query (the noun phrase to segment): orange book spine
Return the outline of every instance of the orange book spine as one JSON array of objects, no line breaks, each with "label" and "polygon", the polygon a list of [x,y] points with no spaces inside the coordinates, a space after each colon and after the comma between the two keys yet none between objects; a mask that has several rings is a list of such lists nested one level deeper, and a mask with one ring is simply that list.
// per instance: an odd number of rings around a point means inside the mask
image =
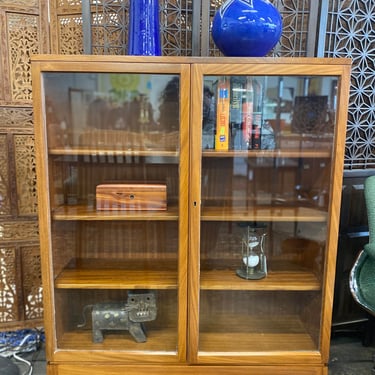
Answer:
[{"label": "orange book spine", "polygon": [[228,79],[225,78],[219,81],[217,91],[217,104],[216,123],[215,146],[216,150],[229,150],[229,125],[230,103],[230,83]]}]

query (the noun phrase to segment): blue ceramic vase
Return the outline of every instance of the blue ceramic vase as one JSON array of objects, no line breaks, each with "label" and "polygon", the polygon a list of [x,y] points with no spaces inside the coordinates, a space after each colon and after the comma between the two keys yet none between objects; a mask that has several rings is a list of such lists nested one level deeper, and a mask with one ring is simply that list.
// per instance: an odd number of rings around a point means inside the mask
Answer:
[{"label": "blue ceramic vase", "polygon": [[277,43],[281,37],[282,27],[282,19],[280,14],[276,7],[271,4],[268,0],[227,0],[216,13],[213,19],[212,30],[212,35],[214,42],[220,51],[226,56],[247,56],[256,57],[265,56]]},{"label": "blue ceramic vase", "polygon": [[129,13],[129,23],[128,46],[128,55],[137,55],[160,56],[161,52],[160,27],[159,22],[159,0],[130,0]]}]

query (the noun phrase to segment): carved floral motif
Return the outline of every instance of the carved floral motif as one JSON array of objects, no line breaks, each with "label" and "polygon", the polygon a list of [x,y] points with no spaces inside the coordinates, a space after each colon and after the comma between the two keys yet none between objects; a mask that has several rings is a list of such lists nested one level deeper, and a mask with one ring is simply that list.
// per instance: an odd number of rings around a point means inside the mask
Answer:
[{"label": "carved floral motif", "polygon": [[59,53],[64,54],[83,54],[83,43],[82,20],[82,16],[64,16],[58,18],[59,24],[59,32],[60,36],[59,45]]},{"label": "carved floral motif", "polygon": [[17,101],[27,101],[32,99],[31,76],[31,69],[30,56],[39,52],[39,37],[38,16],[30,15],[7,13],[7,23],[8,31],[7,35],[8,39],[10,67],[11,73],[11,84],[12,100]]},{"label": "carved floral motif", "polygon": [[39,241],[39,234],[38,223],[35,221],[15,221],[11,222],[10,221],[6,222],[0,222],[0,245],[2,242],[17,241],[26,241],[30,243],[32,241]]},{"label": "carved floral motif", "polygon": [[36,175],[36,167],[35,152],[34,135],[14,135],[14,141],[17,185],[18,207],[19,214],[26,215],[35,215],[37,212],[37,198]]},{"label": "carved floral motif", "polygon": [[23,293],[25,309],[25,318],[26,320],[42,318],[43,314],[42,285],[41,276],[40,253],[38,246],[22,247],[22,251],[23,289]]},{"label": "carved floral motif", "polygon": [[19,128],[27,130],[33,131],[33,113],[32,108],[8,107],[0,107],[0,129],[2,128],[6,129]]},{"label": "carved floral motif", "polygon": [[0,137],[0,215],[10,215],[11,213],[10,201],[9,192],[9,177],[8,167],[9,159],[8,161],[7,141],[6,143],[7,137],[5,134],[1,134]]},{"label": "carved floral motif", "polygon": [[0,248],[0,323],[10,322],[18,319],[18,307],[15,302],[17,301],[16,294],[16,275],[15,268],[16,252],[15,248],[11,247],[12,248]]}]

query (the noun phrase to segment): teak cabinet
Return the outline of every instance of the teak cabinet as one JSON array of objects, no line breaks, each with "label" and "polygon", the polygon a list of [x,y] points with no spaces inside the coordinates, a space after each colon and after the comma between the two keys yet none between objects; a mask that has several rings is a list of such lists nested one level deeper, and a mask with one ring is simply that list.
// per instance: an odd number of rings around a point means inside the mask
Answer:
[{"label": "teak cabinet", "polygon": [[40,224],[47,347],[48,375],[117,374],[259,374],[327,374],[333,293],[350,71],[350,61],[344,59],[276,58],[202,58],[111,56],[64,56],[42,55],[32,57],[32,67]]}]

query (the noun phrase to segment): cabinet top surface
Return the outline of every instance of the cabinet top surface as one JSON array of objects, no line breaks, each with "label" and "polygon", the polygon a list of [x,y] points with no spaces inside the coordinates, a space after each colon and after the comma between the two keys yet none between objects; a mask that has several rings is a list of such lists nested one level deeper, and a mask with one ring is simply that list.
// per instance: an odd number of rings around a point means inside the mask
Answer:
[{"label": "cabinet top surface", "polygon": [[105,63],[150,63],[186,64],[292,64],[325,65],[351,65],[352,61],[348,58],[327,58],[305,57],[266,57],[256,58],[250,57],[246,58],[240,57],[207,57],[161,56],[146,56],[90,55],[73,55],[42,54],[31,56],[31,62],[45,62],[49,63],[58,62],[82,62]]}]

